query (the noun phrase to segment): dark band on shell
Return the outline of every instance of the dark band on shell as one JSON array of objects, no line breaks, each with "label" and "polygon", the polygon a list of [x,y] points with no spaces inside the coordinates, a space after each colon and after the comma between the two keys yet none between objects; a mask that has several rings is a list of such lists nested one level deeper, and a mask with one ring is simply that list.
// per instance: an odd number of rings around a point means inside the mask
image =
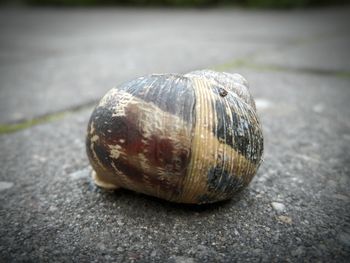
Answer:
[{"label": "dark band on shell", "polygon": [[86,143],[88,157],[95,171],[95,182],[102,187],[111,188],[121,187],[176,202],[189,203],[206,203],[229,199],[236,192],[249,184],[260,164],[263,151],[263,136],[254,101],[249,92],[246,80],[240,75],[203,70],[189,73],[184,75],[168,74],[151,75],[137,78],[109,91],[102,99],[93,112],[89,122]]}]

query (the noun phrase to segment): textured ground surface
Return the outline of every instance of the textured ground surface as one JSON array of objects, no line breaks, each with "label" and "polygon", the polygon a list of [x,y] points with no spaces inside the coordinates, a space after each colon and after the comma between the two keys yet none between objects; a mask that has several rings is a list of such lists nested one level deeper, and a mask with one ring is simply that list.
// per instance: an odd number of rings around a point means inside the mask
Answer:
[{"label": "textured ground surface", "polygon": [[[350,101],[349,26],[350,8],[287,12],[231,10],[103,10],[0,10],[0,121],[1,125],[0,146],[0,261],[39,261],[176,262],[288,261],[345,262],[350,258]],[[199,68],[210,68],[241,73],[249,80],[252,93],[256,99],[265,134],[265,161],[249,188],[232,200],[219,204],[198,207],[173,204],[128,191],[108,192],[95,188],[89,176],[91,171],[85,155],[84,140],[86,125],[94,102],[111,87],[130,78],[152,72],[183,72]],[[42,122],[34,126],[31,120]]]}]

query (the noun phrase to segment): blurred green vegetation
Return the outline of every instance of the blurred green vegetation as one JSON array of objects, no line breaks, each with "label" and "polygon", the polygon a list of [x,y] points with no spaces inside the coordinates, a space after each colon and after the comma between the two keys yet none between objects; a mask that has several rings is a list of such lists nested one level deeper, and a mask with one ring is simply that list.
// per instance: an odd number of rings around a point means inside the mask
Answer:
[{"label": "blurred green vegetation", "polygon": [[346,4],[348,0],[304,0],[19,0],[22,4],[37,5],[62,6],[88,6],[111,5],[126,5],[149,6],[175,6],[184,7],[188,6],[197,7],[205,7],[225,5],[234,5],[258,8],[295,8],[341,4]]}]

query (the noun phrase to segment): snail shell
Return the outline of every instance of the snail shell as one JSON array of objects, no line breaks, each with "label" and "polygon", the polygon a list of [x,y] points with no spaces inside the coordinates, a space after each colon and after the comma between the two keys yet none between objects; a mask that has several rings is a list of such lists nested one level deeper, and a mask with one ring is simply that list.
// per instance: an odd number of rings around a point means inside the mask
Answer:
[{"label": "snail shell", "polygon": [[120,187],[175,202],[200,204],[214,202],[231,198],[235,193],[249,184],[260,165],[263,151],[263,136],[254,101],[248,89],[247,81],[238,74],[221,73],[208,70],[201,70],[182,75],[174,74],[155,74],[141,77],[125,83],[119,87],[111,89],[101,100],[93,112],[89,122],[86,143],[87,154],[94,170],[93,177],[98,186],[109,189],[115,189]]}]

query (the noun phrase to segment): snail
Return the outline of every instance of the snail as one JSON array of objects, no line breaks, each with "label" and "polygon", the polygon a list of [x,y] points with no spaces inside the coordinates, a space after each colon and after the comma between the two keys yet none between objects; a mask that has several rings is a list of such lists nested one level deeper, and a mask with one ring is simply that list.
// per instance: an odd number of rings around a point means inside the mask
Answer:
[{"label": "snail", "polygon": [[97,186],[108,189],[124,188],[174,202],[196,204],[211,203],[228,199],[249,184],[261,164],[263,151],[263,137],[261,125],[257,115],[255,103],[249,91],[247,81],[239,74],[222,73],[209,70],[201,70],[183,74],[153,74],[137,78],[110,90],[101,100],[93,111],[87,127],[86,147],[88,158],[94,170],[92,176]]}]

